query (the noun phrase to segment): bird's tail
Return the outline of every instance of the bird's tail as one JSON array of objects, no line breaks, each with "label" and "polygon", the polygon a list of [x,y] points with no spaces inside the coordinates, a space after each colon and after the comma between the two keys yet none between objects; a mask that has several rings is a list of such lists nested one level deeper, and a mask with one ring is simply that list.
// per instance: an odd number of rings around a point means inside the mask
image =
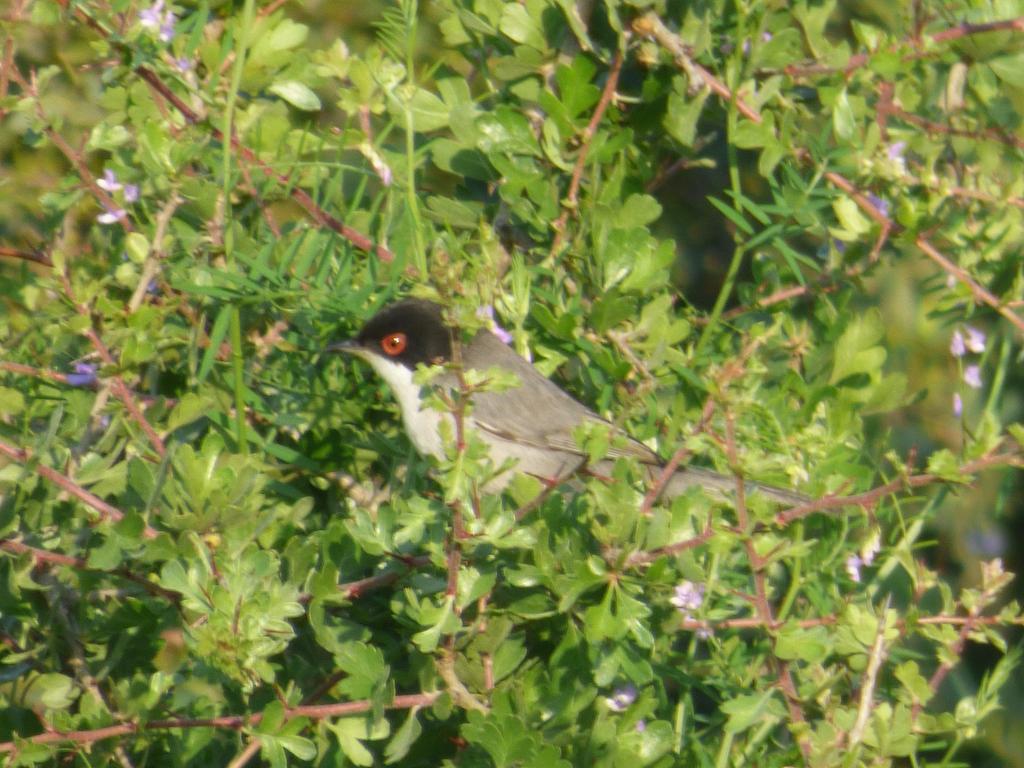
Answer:
[{"label": "bird's tail", "polygon": [[[716,497],[727,498],[735,495],[737,481],[735,477],[724,475],[713,470],[695,466],[689,466],[676,471],[665,488],[663,495],[669,498],[677,496],[694,486],[703,487]],[[810,497],[797,492],[751,481],[744,480],[744,489],[746,493],[760,493],[776,503],[788,506],[798,506],[810,502]],[[657,476],[657,469],[652,473]]]}]

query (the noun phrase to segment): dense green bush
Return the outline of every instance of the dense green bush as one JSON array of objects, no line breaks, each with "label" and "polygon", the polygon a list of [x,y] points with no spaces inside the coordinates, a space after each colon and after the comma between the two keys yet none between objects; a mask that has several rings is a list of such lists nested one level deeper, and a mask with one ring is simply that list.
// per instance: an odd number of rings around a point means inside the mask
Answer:
[{"label": "dense green bush", "polygon": [[[0,748],[8,764],[237,765],[298,759],[326,765],[944,765],[1024,754],[1019,730],[995,728],[1019,654],[1006,648],[1019,609],[1009,601],[997,518],[1012,513],[1019,445],[1024,183],[1024,4],[706,3],[454,0],[383,7],[372,32],[330,27],[349,11],[287,4],[12,0],[3,17],[0,233],[0,550]],[[635,466],[620,460],[613,475],[550,490],[522,477],[501,497],[477,492],[489,461],[473,435],[433,466],[411,450],[386,389],[363,367],[320,354],[397,294],[439,298],[465,328],[497,321],[541,370],[665,456],[808,493],[811,502],[781,510],[756,493],[723,501],[697,490],[669,502],[656,500]],[[981,677],[962,659],[969,648],[992,649]],[[607,451],[608,434],[580,436],[594,457]]]}]

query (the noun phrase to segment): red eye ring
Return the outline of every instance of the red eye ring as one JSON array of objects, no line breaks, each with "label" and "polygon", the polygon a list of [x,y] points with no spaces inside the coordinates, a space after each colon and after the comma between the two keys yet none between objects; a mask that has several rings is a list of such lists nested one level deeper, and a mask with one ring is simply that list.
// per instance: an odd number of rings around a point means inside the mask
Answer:
[{"label": "red eye ring", "polygon": [[381,339],[381,347],[385,354],[394,357],[399,355],[406,349],[408,340],[405,333],[398,332],[389,334]]}]

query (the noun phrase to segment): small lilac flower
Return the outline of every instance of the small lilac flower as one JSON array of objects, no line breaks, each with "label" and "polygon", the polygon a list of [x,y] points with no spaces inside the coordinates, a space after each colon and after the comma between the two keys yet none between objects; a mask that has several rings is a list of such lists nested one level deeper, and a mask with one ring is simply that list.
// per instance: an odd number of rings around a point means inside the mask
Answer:
[{"label": "small lilac flower", "polygon": [[979,354],[985,351],[986,345],[986,334],[979,330],[968,325],[966,328],[967,335],[965,343],[967,348],[973,353]]},{"label": "small lilac flower", "polygon": [[905,141],[898,141],[889,145],[886,151],[888,158],[895,161],[898,160],[903,160],[905,151],[907,145]]},{"label": "small lilac flower", "polygon": [[950,344],[950,353],[956,358],[962,357],[966,352],[966,347],[963,335],[959,330],[955,330],[952,336]]},{"label": "small lilac flower", "polygon": [[498,324],[494,318],[494,308],[490,305],[478,307],[476,314],[477,318],[489,321],[489,330],[500,339],[504,343],[509,345],[512,341],[512,335]]},{"label": "small lilac flower", "polygon": [[631,684],[628,684],[616,690],[611,697],[605,697],[605,701],[610,710],[617,712],[621,712],[628,708],[635,700],[637,696],[637,689]]},{"label": "small lilac flower", "polygon": [[676,586],[674,592],[674,596],[670,598],[670,602],[673,606],[677,607],[684,616],[689,617],[689,613],[700,608],[703,602],[705,590],[705,585],[701,583],[695,583],[687,580]]},{"label": "small lilac flower", "polygon": [[192,62],[186,57],[179,57],[174,60],[174,65],[179,72],[186,73],[192,69]]},{"label": "small lilac flower", "polygon": [[104,169],[103,178],[97,180],[96,184],[102,189],[111,193],[116,191],[122,189],[122,185],[118,180],[115,172],[110,169]]},{"label": "small lilac flower", "polygon": [[124,190],[124,201],[129,204],[136,202],[139,198],[139,186],[134,184],[125,184],[123,188]]},{"label": "small lilac flower", "polygon": [[980,389],[982,386],[982,382],[980,372],[980,367],[977,365],[971,365],[964,368],[963,378],[965,383],[970,387],[974,389]]},{"label": "small lilac flower", "polygon": [[961,396],[958,392],[953,395],[953,411],[955,416],[960,417],[963,411],[963,401]]},{"label": "small lilac flower", "polygon": [[840,254],[845,254],[847,247],[846,243],[843,240],[833,239],[832,242],[836,250]]},{"label": "small lilac flower", "polygon": [[160,27],[158,37],[161,41],[166,43],[171,41],[175,34],[175,24],[177,19],[174,14],[168,11],[164,18],[163,22]]},{"label": "small lilac flower", "polygon": [[646,722],[642,719],[635,722],[635,730],[639,733],[643,733],[646,729]]},{"label": "small lilac flower", "polygon": [[749,39],[745,39],[742,45],[742,51],[744,56],[749,56],[751,49],[751,43]]},{"label": "small lilac flower", "polygon": [[106,225],[107,224],[112,224],[127,216],[126,215],[126,211],[122,209],[119,208],[115,209],[105,209],[104,213],[97,216],[98,223]]},{"label": "small lilac flower", "polygon": [[857,583],[861,583],[861,574],[860,569],[864,563],[860,556],[857,554],[851,554],[847,559],[845,565],[846,571],[850,578]]},{"label": "small lilac flower", "polygon": [[873,194],[868,193],[867,198],[875,209],[885,217],[889,217],[890,213],[890,207],[889,202]]},{"label": "small lilac flower", "polygon": [[139,12],[139,23],[144,27],[151,29],[158,29],[158,38],[163,42],[169,42],[174,37],[175,31],[174,26],[176,22],[176,17],[170,10],[164,11],[164,0],[157,0],[154,5]]},{"label": "small lilac flower", "polygon": [[164,0],[158,0],[149,8],[141,10],[138,15],[139,21],[142,26],[149,28],[156,28],[160,25],[163,12]]},{"label": "small lilac flower", "polygon": [[773,37],[772,32],[766,31],[762,33],[761,38],[763,42],[767,42],[772,41]]},{"label": "small lilac flower", "polygon": [[700,626],[695,632],[695,636],[698,640],[705,641],[709,640],[714,635],[714,631],[711,627],[707,626]]},{"label": "small lilac flower", "polygon": [[96,366],[88,363],[75,363],[74,368],[75,372],[66,375],[65,379],[67,384],[77,387],[85,387],[92,386],[96,381]]},{"label": "small lilac flower", "polygon": [[880,550],[880,541],[878,536],[874,536],[869,541],[862,549],[861,554],[862,563],[865,565],[871,565]]}]

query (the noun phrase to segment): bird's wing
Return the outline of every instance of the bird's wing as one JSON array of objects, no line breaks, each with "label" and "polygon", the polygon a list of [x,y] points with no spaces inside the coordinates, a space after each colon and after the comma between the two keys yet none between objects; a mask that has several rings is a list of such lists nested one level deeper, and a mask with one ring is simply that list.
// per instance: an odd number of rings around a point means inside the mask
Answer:
[{"label": "bird's wing", "polygon": [[[473,397],[473,420],[477,427],[505,440],[511,440],[538,448],[582,455],[573,432],[581,425],[589,422],[609,426],[613,435],[623,437],[608,452],[608,458],[633,457],[644,463],[659,463],[659,458],[654,452],[573,398],[541,374],[527,361],[517,355],[513,360],[502,360],[520,380],[521,385],[501,392],[478,392]],[[468,350],[468,358],[485,354],[487,345],[503,343],[491,334],[482,332],[475,337]],[[494,359],[496,355],[492,353],[483,359]],[[473,359],[467,359],[467,364],[472,365]],[[523,390],[529,390],[529,397]]]}]

